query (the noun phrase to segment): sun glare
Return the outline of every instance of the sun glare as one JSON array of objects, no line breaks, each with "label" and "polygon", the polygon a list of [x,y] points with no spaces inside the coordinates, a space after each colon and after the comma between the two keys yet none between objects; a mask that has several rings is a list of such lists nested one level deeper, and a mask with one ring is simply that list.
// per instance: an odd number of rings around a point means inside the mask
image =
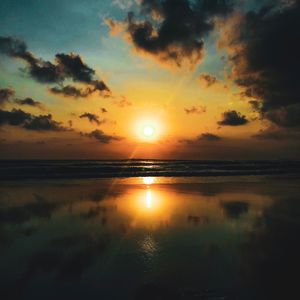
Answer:
[{"label": "sun glare", "polygon": [[143,133],[145,137],[153,137],[155,131],[153,127],[154,126],[150,126],[148,125],[143,128]]},{"label": "sun glare", "polygon": [[139,116],[136,120],[132,125],[132,127],[138,141],[146,143],[154,143],[160,140],[160,139],[165,132],[165,128],[164,124],[161,120],[156,117]]}]

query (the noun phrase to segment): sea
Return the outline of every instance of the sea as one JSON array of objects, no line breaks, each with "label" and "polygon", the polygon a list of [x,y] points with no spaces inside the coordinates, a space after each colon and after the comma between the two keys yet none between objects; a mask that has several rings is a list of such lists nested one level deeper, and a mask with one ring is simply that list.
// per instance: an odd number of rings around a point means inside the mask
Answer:
[{"label": "sea", "polygon": [[23,179],[47,179],[52,178],[56,179],[71,178],[100,178],[143,177],[149,176],[162,177],[189,177],[202,176],[200,177],[259,175],[300,174],[300,161],[264,160],[235,160],[237,161],[207,160],[144,160],[139,160],[20,160],[0,161],[0,179],[4,180]]}]

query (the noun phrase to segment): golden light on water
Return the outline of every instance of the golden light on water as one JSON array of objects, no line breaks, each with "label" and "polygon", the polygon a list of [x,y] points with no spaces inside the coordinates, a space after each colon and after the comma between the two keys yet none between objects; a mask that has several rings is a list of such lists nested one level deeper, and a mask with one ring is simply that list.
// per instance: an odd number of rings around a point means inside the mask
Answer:
[{"label": "golden light on water", "polygon": [[147,185],[150,185],[154,183],[155,182],[154,177],[143,177],[143,183]]},{"label": "golden light on water", "polygon": [[143,219],[145,218],[149,220],[152,219],[152,221],[159,219],[164,212],[165,201],[166,201],[159,190],[155,184],[155,177],[142,177],[142,181],[144,188],[137,193],[135,197],[135,206],[134,210],[138,213],[139,218]]},{"label": "golden light on water", "polygon": [[154,177],[143,177],[143,183],[147,185],[146,196],[146,207],[147,209],[151,209],[153,207],[153,203],[152,192],[150,186],[151,185],[154,183]]},{"label": "golden light on water", "polygon": [[118,205],[118,212],[122,211],[127,215],[132,217],[132,221],[129,227],[134,228],[141,227],[153,230],[162,226],[167,226],[170,220],[170,216],[176,205],[176,201],[174,201],[174,195],[169,193],[160,183],[160,178],[154,177],[143,177],[136,180],[136,188],[128,195],[124,199],[124,201],[120,201]]},{"label": "golden light on water", "polygon": [[[149,177],[139,177],[128,179],[124,181],[121,180],[118,192],[108,196],[106,200],[101,201],[101,206],[106,206],[105,210],[99,210],[99,216],[107,218],[107,223],[117,227],[126,225],[126,229],[147,229],[150,233],[155,230],[172,226],[209,226],[210,222],[222,222],[228,218],[224,212],[223,203],[235,201],[240,201],[241,197],[247,202],[258,203],[256,212],[257,215],[261,213],[261,208],[260,203],[268,204],[270,200],[266,197],[260,198],[253,194],[248,194],[236,192],[232,193],[227,192],[220,193],[216,196],[206,192],[201,185],[197,187],[193,184],[180,182],[178,185],[159,177]],[[85,214],[89,209],[90,206],[94,207],[90,214],[97,213],[99,208],[95,206],[94,202],[90,201],[88,207],[85,208]],[[145,247],[153,244],[152,243],[144,243]],[[184,202],[182,197],[184,192]]]},{"label": "golden light on water", "polygon": [[149,209],[153,208],[152,207],[153,202],[152,198],[152,194],[151,189],[148,189],[146,192],[146,207]]}]

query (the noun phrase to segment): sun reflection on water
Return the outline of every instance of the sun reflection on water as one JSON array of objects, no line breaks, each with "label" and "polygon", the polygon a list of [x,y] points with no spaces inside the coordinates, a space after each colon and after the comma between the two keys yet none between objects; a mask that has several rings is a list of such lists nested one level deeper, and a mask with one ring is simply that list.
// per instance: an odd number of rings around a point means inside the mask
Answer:
[{"label": "sun reflection on water", "polygon": [[147,185],[146,193],[145,198],[145,202],[146,208],[150,210],[151,209],[153,208],[153,198],[152,194],[151,185],[155,182],[154,177],[143,177],[143,181],[145,185]]},{"label": "sun reflection on water", "polygon": [[152,194],[151,189],[147,189],[146,194],[146,207],[149,209],[153,208],[152,207],[152,201],[153,203],[152,198]]},{"label": "sun reflection on water", "polygon": [[147,185],[152,185],[155,181],[154,177],[143,177],[143,183]]},{"label": "sun reflection on water", "polygon": [[142,186],[135,191],[127,204],[124,208],[129,211],[130,215],[134,215],[134,221],[130,224],[134,227],[158,228],[161,224],[166,223],[169,218],[169,200],[168,193],[165,192],[157,182],[156,177],[141,177],[142,182]]},{"label": "sun reflection on water", "polygon": [[153,256],[158,249],[158,245],[157,244],[151,235],[149,235],[144,238],[144,239],[140,241],[140,247],[142,251],[143,252],[149,256]]}]

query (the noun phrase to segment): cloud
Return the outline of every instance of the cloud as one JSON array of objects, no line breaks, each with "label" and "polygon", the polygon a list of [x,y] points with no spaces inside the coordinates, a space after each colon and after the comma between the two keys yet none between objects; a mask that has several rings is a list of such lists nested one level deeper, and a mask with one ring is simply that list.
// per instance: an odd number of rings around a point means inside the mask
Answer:
[{"label": "cloud", "polygon": [[219,136],[211,133],[205,132],[207,133],[203,133],[194,139],[188,139],[180,140],[180,142],[185,143],[191,145],[197,145],[201,142],[214,142],[222,140],[223,139]]},{"label": "cloud", "polygon": [[56,121],[52,119],[52,114],[46,115],[42,115],[36,116],[25,112],[19,109],[12,109],[12,111],[6,111],[0,109],[0,126],[5,125],[18,126],[28,130],[43,131],[68,131],[71,129],[63,127],[61,123]]},{"label": "cloud", "polygon": [[208,133],[205,133],[201,134],[198,138],[198,140],[209,141],[217,141],[221,140],[221,137],[218,136],[214,134]]},{"label": "cloud", "polygon": [[63,79],[63,75],[60,71],[59,68],[50,62],[39,59],[35,57],[32,53],[27,50],[27,46],[24,41],[10,37],[0,37],[0,53],[1,53],[13,58],[18,58],[24,60],[28,65],[29,73],[33,78],[39,82],[44,83],[55,83],[59,82]]},{"label": "cloud", "polygon": [[93,81],[93,76],[95,75],[95,71],[84,63],[83,62],[80,56],[72,53],[70,54],[59,53],[61,54],[56,54],[56,59],[58,68],[61,68],[61,72],[63,73],[65,77],[70,78],[71,78],[75,81],[80,82],[84,82],[89,83]]},{"label": "cloud", "polygon": [[124,96],[123,96],[119,99],[115,98],[115,100],[113,101],[115,105],[116,105],[122,108],[130,106],[132,106],[132,102]]},{"label": "cloud", "polygon": [[222,116],[222,120],[221,120],[217,123],[222,126],[239,126],[247,124],[249,122],[245,116],[238,112],[234,110],[230,111],[228,111],[223,113]]},{"label": "cloud", "polygon": [[222,93],[227,92],[229,91],[228,87],[223,80],[219,80],[214,76],[210,74],[206,73],[202,73],[198,78],[198,81],[201,88],[206,89],[211,89],[215,92]]},{"label": "cloud", "polygon": [[101,109],[100,109],[102,113],[107,113],[108,112],[107,109],[106,109],[102,107]]},{"label": "cloud", "polygon": [[263,111],[263,117],[278,125],[283,127],[294,128],[299,128],[300,124],[299,117],[300,119],[300,103],[298,104],[294,104],[286,106],[282,106],[276,109],[266,110],[268,111]]},{"label": "cloud", "polygon": [[201,106],[197,107],[193,106],[189,108],[184,108],[185,113],[188,114],[201,114],[206,112],[206,108],[205,106]]},{"label": "cloud", "polygon": [[11,97],[14,96],[15,92],[13,89],[9,88],[0,88],[0,107],[3,107],[6,103],[10,102]]},{"label": "cloud", "polygon": [[261,111],[261,102],[256,100],[251,100],[247,102],[251,105],[251,106],[254,111],[257,112]]},{"label": "cloud", "polygon": [[223,16],[231,11],[231,6],[230,1],[222,0],[206,0],[194,2],[187,0],[140,0],[140,10],[137,17],[135,13],[129,11],[127,20],[125,23],[127,27],[126,30],[129,40],[140,53],[148,54],[164,64],[180,67],[187,64],[189,67],[193,67],[202,60],[204,53],[204,38],[214,27],[214,16]]},{"label": "cloud", "polygon": [[70,54],[66,54],[60,53],[62,54],[56,54],[57,67],[61,69],[63,74],[65,78],[71,78],[75,82],[85,83],[91,85],[93,89],[88,88],[82,93],[86,96],[96,91],[103,92],[110,92],[109,88],[106,85],[103,81],[96,80],[94,79],[95,71],[83,62],[80,56],[72,53]]},{"label": "cloud", "polygon": [[78,88],[74,86],[68,85],[60,87],[53,87],[48,90],[54,94],[60,94],[66,97],[83,98],[85,98],[95,92],[95,89],[88,87],[85,89]]},{"label": "cloud", "polygon": [[218,82],[217,78],[209,74],[205,73],[204,73],[200,75],[199,78],[200,83],[206,87],[209,87],[217,83]]},{"label": "cloud", "polygon": [[105,122],[104,120],[100,121],[99,116],[95,115],[97,114],[87,113],[83,113],[85,114],[80,115],[80,118],[86,118],[88,119],[90,123],[95,123],[99,126],[101,124]]},{"label": "cloud", "polygon": [[[83,94],[85,97],[94,92],[97,91],[101,93],[110,93],[110,90],[105,83],[101,80],[96,79],[95,70],[93,69],[83,62],[82,58],[78,55],[73,53],[68,54],[60,53],[56,54],[54,63],[36,58],[34,54],[28,51],[25,42],[11,37],[0,37],[0,53],[1,53],[13,58],[18,58],[24,60],[28,66],[28,72],[31,77],[40,83],[57,84],[62,84],[63,81],[68,80],[73,80],[73,81],[91,86],[90,93],[86,94],[87,89]],[[80,92],[75,93],[75,87],[70,93],[70,87],[66,88],[57,88],[49,89],[53,92],[60,93],[64,95],[77,97],[82,96]]]},{"label": "cloud", "polygon": [[95,71],[83,62],[80,56],[72,53],[70,54],[65,54],[61,53],[56,55],[57,66],[62,69],[62,71],[65,77],[73,79],[73,81],[78,82],[85,83],[93,86],[94,91],[102,92],[103,91],[110,92],[110,91],[106,84],[102,81],[96,80],[94,79]]},{"label": "cloud", "polygon": [[31,64],[32,63],[33,64],[37,62],[37,59],[27,50],[27,46],[24,41],[11,37],[2,37],[1,35],[0,40],[0,53],[4,54],[11,57],[23,59],[24,60]]},{"label": "cloud", "polygon": [[0,109],[0,126],[7,124],[13,126],[17,126],[24,125],[25,121],[27,121],[31,120],[32,116],[32,115],[23,111],[19,109],[14,109],[11,111],[7,111]]},{"label": "cloud", "polygon": [[47,115],[33,116],[30,120],[25,123],[23,127],[26,129],[30,130],[41,131],[69,131],[70,129],[65,127],[60,124],[63,124],[52,119],[52,116],[53,115],[49,114]]},{"label": "cloud", "polygon": [[40,109],[41,110],[45,110],[45,109],[44,105],[40,102],[36,101],[31,98],[26,98],[24,99],[15,99],[14,102],[19,105],[23,106],[24,105],[35,107]]},{"label": "cloud", "polygon": [[271,126],[271,127],[264,129],[260,130],[257,134],[253,135],[252,137],[259,140],[274,140],[279,141],[291,139],[296,139],[296,140],[300,138],[300,131],[297,131],[287,130],[284,128],[279,127],[275,126]]},{"label": "cloud", "polygon": [[238,14],[236,15],[220,26],[222,37],[219,46],[227,49],[229,55],[229,59],[233,67],[232,77],[238,85],[244,89],[246,95],[253,99],[259,100],[262,104],[260,110],[261,116],[274,124],[284,127],[300,127],[300,84],[299,80],[300,58],[300,39],[298,27],[300,29],[300,0],[289,2],[289,5],[282,5],[282,1],[276,1],[256,12],[252,11],[245,14]]},{"label": "cloud", "polygon": [[83,136],[89,137],[95,139],[99,142],[104,144],[108,144],[111,142],[115,141],[119,141],[123,139],[122,137],[117,136],[113,136],[105,134],[102,130],[100,130],[96,129],[90,133],[81,133],[82,137]]},{"label": "cloud", "polygon": [[120,34],[125,31],[126,31],[127,26],[126,25],[124,22],[119,22],[115,20],[107,18],[104,21],[104,25],[105,23],[107,27],[108,25],[110,35],[112,36],[116,36]]}]

